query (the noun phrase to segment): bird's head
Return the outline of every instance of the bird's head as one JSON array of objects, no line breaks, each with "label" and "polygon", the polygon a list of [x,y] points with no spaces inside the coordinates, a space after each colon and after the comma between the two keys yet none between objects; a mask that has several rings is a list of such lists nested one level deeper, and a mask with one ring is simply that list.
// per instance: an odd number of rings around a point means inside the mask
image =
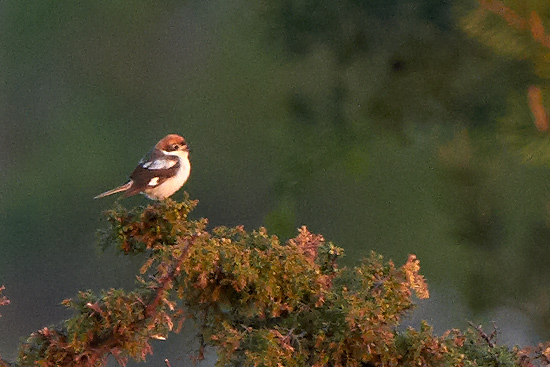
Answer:
[{"label": "bird's head", "polygon": [[155,148],[163,151],[168,153],[171,152],[175,152],[180,151],[189,152],[189,148],[184,138],[179,135],[175,134],[169,134],[158,142],[155,147]]}]

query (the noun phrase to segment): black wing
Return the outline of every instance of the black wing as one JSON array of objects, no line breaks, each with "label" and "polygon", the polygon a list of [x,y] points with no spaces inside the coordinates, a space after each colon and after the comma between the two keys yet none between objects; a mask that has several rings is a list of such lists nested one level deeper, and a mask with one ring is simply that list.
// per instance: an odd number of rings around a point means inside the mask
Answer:
[{"label": "black wing", "polygon": [[156,187],[168,179],[176,175],[180,165],[178,157],[166,155],[156,150],[154,150],[142,159],[130,176],[133,183],[132,185],[124,194],[128,196],[136,194],[150,188]]}]

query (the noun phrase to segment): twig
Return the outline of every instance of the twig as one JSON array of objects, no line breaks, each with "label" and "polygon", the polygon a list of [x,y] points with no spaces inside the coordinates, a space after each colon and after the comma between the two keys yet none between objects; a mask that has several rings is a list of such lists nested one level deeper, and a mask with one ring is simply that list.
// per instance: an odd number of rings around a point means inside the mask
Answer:
[{"label": "twig", "polygon": [[[478,0],[482,8],[491,12],[499,16],[507,22],[512,27],[520,31],[530,31],[533,39],[546,49],[550,49],[550,36],[546,31],[541,18],[535,11],[531,12],[529,19],[522,17],[511,8],[507,6],[502,2],[498,0]],[[548,114],[544,106],[542,92],[540,88],[536,86],[530,86],[528,90],[528,100],[530,109],[534,117],[536,128],[541,132],[547,132],[549,129],[549,121]]]},{"label": "twig", "polygon": [[498,15],[504,19],[511,26],[519,30],[523,30],[527,28],[528,23],[525,19],[520,16],[509,7],[508,8],[505,4],[498,0],[479,0],[480,5],[485,9],[490,11]]},{"label": "twig", "polygon": [[494,326],[495,330],[491,334],[490,336],[485,333],[481,327],[481,325],[477,325],[477,327],[473,322],[469,321],[468,320],[469,325],[473,327],[478,333],[481,338],[486,341],[490,348],[494,348],[495,346],[495,342],[494,344],[493,340],[496,336],[496,332],[497,332],[496,326]]},{"label": "twig", "polygon": [[[147,317],[151,317],[155,315],[162,296],[163,291],[168,288],[169,284],[180,274],[183,263],[188,253],[189,248],[194,241],[190,239],[183,250],[182,254],[178,259],[178,261],[174,269],[167,274],[159,281],[159,285],[154,289],[155,293],[155,298],[145,307],[145,313]],[[112,334],[107,339],[101,340],[99,347],[93,349],[94,352],[89,357],[91,361],[99,360],[109,353],[113,354],[113,350],[119,347],[120,342],[117,336]],[[136,327],[146,321],[146,318],[136,323],[133,327]],[[167,367],[171,367],[170,363],[166,358],[165,362]]]},{"label": "twig", "polygon": [[159,281],[159,285],[156,289],[156,295],[152,302],[147,306],[146,311],[147,316],[150,316],[154,314],[159,304],[162,297],[162,294],[174,280],[176,276],[180,274],[183,263],[187,257],[190,245],[193,243],[193,239],[187,241],[187,243],[180,256],[176,265],[172,271],[167,274]]},{"label": "twig", "polygon": [[[199,332],[198,336],[199,340],[199,351],[198,355],[196,359],[200,361],[204,360],[204,353],[206,346],[203,333]],[[202,321],[201,320],[203,328],[206,324],[208,316],[209,306],[206,306],[204,310],[204,315]]]},{"label": "twig", "polygon": [[167,359],[164,360],[164,361],[166,365],[166,367],[172,367],[170,361]]},{"label": "twig", "polygon": [[[2,293],[2,292],[5,288],[2,284],[0,287],[0,306],[9,305],[10,303],[9,299],[5,296]],[[0,315],[1,317],[1,313]]]},{"label": "twig", "polygon": [[541,19],[537,13],[533,11],[529,19],[528,20],[522,17],[509,7],[499,0],[478,0],[482,8],[492,12],[505,20],[510,26],[520,30],[528,30],[531,32],[533,39],[544,47],[550,49],[550,37],[546,32]]},{"label": "twig", "polygon": [[489,336],[490,339],[495,341],[496,343],[496,338],[498,334],[498,329],[495,321],[492,322],[493,326],[493,330]]},{"label": "twig", "polygon": [[548,131],[549,127],[549,122],[548,115],[544,107],[542,91],[539,87],[533,85],[528,88],[528,100],[530,109],[534,117],[535,121],[535,125],[538,131],[543,132]]}]

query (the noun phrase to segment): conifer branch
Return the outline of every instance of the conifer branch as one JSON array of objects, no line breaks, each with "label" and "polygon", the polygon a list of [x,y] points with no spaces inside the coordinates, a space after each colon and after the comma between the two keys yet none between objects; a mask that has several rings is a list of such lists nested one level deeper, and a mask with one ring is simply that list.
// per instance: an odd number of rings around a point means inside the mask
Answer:
[{"label": "conifer branch", "polygon": [[[149,318],[154,314],[156,309],[160,303],[163,296],[163,292],[168,289],[169,289],[175,279],[181,272],[181,268],[188,254],[190,245],[194,242],[191,240],[187,240],[187,241],[181,255],[178,259],[174,268],[170,272],[163,276],[159,283],[158,287],[155,290],[156,294],[153,300],[146,308],[146,314]],[[193,239],[197,236],[192,236]]]},{"label": "conifer branch", "polygon": [[[534,40],[546,49],[550,50],[550,35],[547,34],[541,18],[535,11],[532,11],[528,20],[518,14],[511,8],[507,6],[502,2],[498,0],[479,0],[482,10],[487,10],[499,16],[506,21],[508,25],[520,31],[524,31],[529,30]],[[547,132],[549,128],[549,121],[548,114],[544,106],[542,92],[539,87],[534,85],[529,87],[527,95],[530,109],[535,120],[534,122],[536,127],[539,132]]]},{"label": "conifer branch", "polygon": [[[182,321],[184,312],[198,319],[200,347],[195,361],[203,358],[206,345],[215,347],[219,357],[218,365],[230,366],[349,367],[395,365],[406,367],[447,365],[452,366],[472,365],[489,366],[478,362],[499,359],[512,363],[519,355],[536,360],[540,356],[496,348],[493,333],[481,339],[471,330],[465,334],[455,330],[438,337],[433,335],[431,327],[425,323],[417,330],[398,331],[399,322],[413,306],[413,293],[419,298],[428,298],[427,284],[419,272],[419,262],[413,254],[401,268],[373,253],[358,266],[346,271],[338,269],[336,261],[343,250],[303,227],[295,238],[282,244],[276,236],[270,236],[265,228],[249,232],[242,227],[206,229],[206,220],[191,221],[186,218],[193,206],[191,202],[178,203],[170,202],[131,212],[121,210],[111,212],[113,237],[123,252],[147,254],[140,273],[153,272],[159,275],[147,282],[138,277],[139,287],[131,292],[111,289],[97,296],[90,292],[80,292],[78,299],[64,302],[78,313],[59,327],[48,327],[35,332],[21,347],[17,366],[72,367],[103,367],[110,354],[123,366],[131,358],[142,362],[152,352],[151,339],[164,339],[174,328],[175,320]],[[170,360],[164,359],[164,365],[171,367]]]},{"label": "conifer branch", "polygon": [[468,321],[469,325],[475,329],[478,334],[487,344],[490,348],[494,348],[495,344],[494,340],[496,337],[496,332],[497,330],[495,324],[494,327],[494,331],[489,335],[485,332],[483,330],[481,326],[482,325],[475,325],[472,321]]},{"label": "conifer branch", "polygon": [[514,10],[507,6],[502,2],[498,0],[479,0],[481,7],[486,10],[490,11],[504,19],[511,27],[521,31],[530,30],[534,40],[550,50],[550,37],[546,32],[540,16],[534,11],[532,11],[529,20],[526,19],[517,14]]},{"label": "conifer branch", "polygon": [[478,0],[482,8],[490,11],[501,17],[511,26],[519,30],[523,30],[527,29],[527,21],[516,13],[516,12],[502,2],[498,0]]}]

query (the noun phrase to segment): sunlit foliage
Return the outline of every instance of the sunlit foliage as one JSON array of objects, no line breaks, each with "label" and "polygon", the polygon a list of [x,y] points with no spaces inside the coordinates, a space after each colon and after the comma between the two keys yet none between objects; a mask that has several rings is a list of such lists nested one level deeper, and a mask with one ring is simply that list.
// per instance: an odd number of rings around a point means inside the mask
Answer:
[{"label": "sunlit foliage", "polygon": [[171,333],[180,331],[184,320],[193,319],[199,325],[201,343],[200,358],[206,345],[217,347],[219,366],[446,366],[514,366],[520,359],[527,364],[538,349],[519,351],[496,345],[480,328],[463,333],[454,329],[439,337],[434,335],[430,326],[423,322],[420,329],[397,330],[401,320],[413,306],[413,296],[422,299],[429,296],[425,280],[419,273],[419,262],[413,254],[401,268],[373,253],[353,269],[339,269],[337,261],[343,254],[342,249],[302,227],[296,237],[283,244],[263,228],[248,232],[243,227],[207,229],[207,219],[190,220],[188,216],[198,202],[187,199],[180,203],[170,200],[130,210],[119,207],[106,213],[112,229],[102,233],[102,246],[115,244],[122,253],[142,256],[143,262],[135,290],[112,289],[96,295],[90,291],[80,292],[76,298],[63,301],[64,305],[73,310],[74,316],[58,326],[46,327],[32,334],[20,348],[17,366],[103,366],[111,355],[123,366],[130,358],[141,362],[152,352],[151,340],[168,339]]}]

